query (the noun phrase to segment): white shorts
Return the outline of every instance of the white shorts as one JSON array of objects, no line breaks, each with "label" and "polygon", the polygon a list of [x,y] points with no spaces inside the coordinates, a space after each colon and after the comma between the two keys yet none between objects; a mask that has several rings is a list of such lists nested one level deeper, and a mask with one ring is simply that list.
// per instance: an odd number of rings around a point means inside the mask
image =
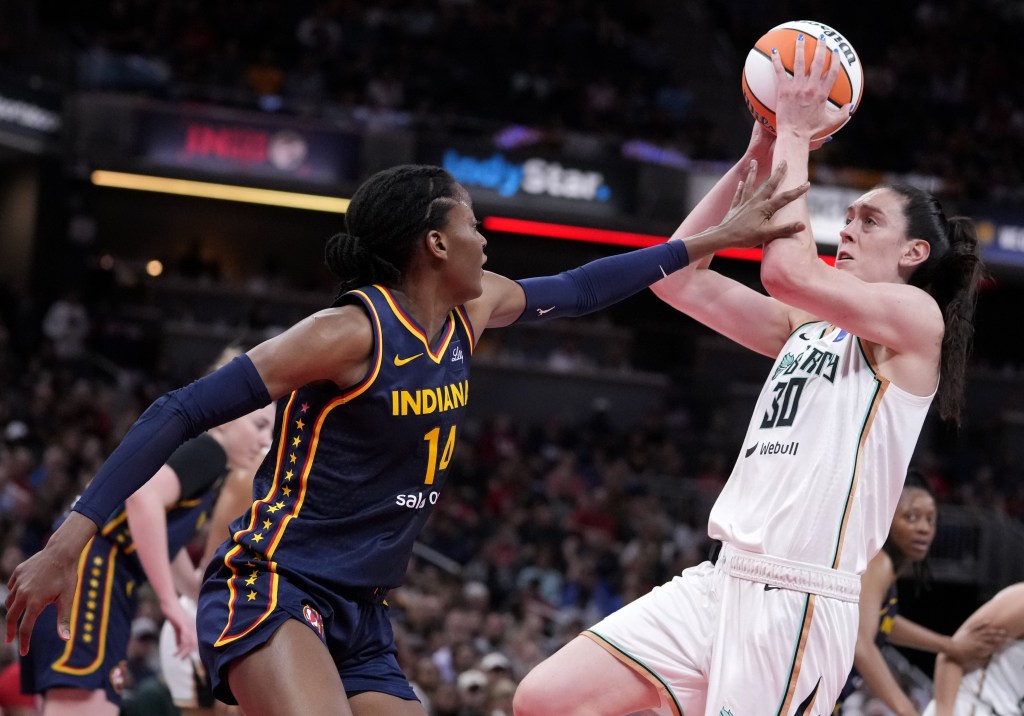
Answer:
[{"label": "white shorts", "polygon": [[[596,624],[585,634],[657,686],[663,695],[659,714],[695,716],[830,715],[852,666],[858,621],[859,579],[856,575],[755,555],[725,545],[716,564],[706,562],[690,569]],[[751,579],[756,572],[761,581]]]},{"label": "white shorts", "polygon": [[[959,692],[954,703],[952,712],[954,716],[1000,716],[998,714],[982,702],[963,692]],[[936,712],[935,702],[933,699],[923,711],[921,716],[935,716]]]},{"label": "white shorts", "polygon": [[[175,705],[181,708],[199,708],[197,689],[197,678],[205,681],[205,671],[200,659],[198,651],[194,651],[190,656],[183,658],[176,657],[177,644],[174,629],[169,620],[164,620],[159,639],[159,654],[162,673]],[[186,614],[195,619],[197,611],[196,603],[188,597],[181,595],[178,600]]]}]

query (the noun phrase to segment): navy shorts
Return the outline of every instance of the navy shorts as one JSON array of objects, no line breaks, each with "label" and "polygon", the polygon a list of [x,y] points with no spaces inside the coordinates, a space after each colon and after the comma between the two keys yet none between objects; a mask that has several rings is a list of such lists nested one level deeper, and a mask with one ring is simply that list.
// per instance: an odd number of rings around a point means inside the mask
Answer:
[{"label": "navy shorts", "polygon": [[57,612],[55,605],[48,605],[39,616],[32,632],[29,652],[21,661],[21,684],[23,692],[42,694],[54,687],[76,688],[91,691],[103,688],[110,703],[119,704],[127,672],[125,661],[132,620],[136,610],[135,575],[126,562],[126,557],[113,543],[98,535],[87,546],[78,563],[78,585],[73,603],[70,626],[71,636],[67,643],[59,637],[56,630]]},{"label": "navy shorts", "polygon": [[369,595],[354,590],[345,596],[317,590],[316,596],[298,587],[276,571],[271,571],[267,562],[250,553],[246,555],[239,546],[228,543],[221,547],[208,569],[198,600],[197,624],[201,659],[211,679],[214,696],[228,704],[238,703],[228,685],[227,670],[230,663],[266,643],[280,626],[290,619],[298,620],[316,633],[333,658],[348,697],[365,692],[380,692],[410,701],[417,698],[399,664],[387,605],[382,599],[362,598]]}]

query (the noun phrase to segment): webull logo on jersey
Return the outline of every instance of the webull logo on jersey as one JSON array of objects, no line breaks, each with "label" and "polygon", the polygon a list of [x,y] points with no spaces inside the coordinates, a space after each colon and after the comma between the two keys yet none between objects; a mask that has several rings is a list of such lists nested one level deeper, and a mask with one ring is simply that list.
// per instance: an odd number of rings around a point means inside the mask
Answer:
[{"label": "webull logo on jersey", "polygon": [[420,493],[399,494],[396,498],[396,505],[410,509],[421,509],[429,505],[435,505],[441,494],[437,491],[431,491],[427,493],[419,492]]},{"label": "webull logo on jersey", "polygon": [[522,194],[607,203],[612,197],[612,191],[601,172],[566,167],[559,163],[534,157],[519,163],[508,160],[502,153],[496,153],[486,159],[462,154],[452,148],[444,152],[442,166],[466,187],[479,187],[492,190],[507,198]]},{"label": "webull logo on jersey", "polygon": [[744,457],[749,458],[756,453],[763,456],[780,455],[785,455],[796,456],[800,443],[796,441],[785,442],[777,441],[767,441],[762,443],[756,443],[745,450]]}]

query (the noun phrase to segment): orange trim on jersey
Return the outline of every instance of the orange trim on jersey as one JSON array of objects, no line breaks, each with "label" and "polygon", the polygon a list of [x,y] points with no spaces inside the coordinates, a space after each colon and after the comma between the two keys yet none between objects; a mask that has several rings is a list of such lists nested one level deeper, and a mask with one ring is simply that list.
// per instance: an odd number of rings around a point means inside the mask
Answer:
[{"label": "orange trim on jersey", "polygon": [[422,342],[429,357],[436,363],[440,362],[455,331],[454,320],[450,311],[447,317],[445,333],[439,343],[437,351],[432,350],[424,332],[416,323],[400,306],[385,286],[374,285],[381,293],[398,319],[410,332]]},{"label": "orange trim on jersey", "polygon": [[270,615],[276,607],[277,597],[278,576],[274,566],[271,562],[269,573],[271,582],[268,592],[268,604],[264,612],[242,631],[235,634],[228,634],[232,627],[235,615],[234,607],[236,600],[240,596],[235,587],[235,580],[239,579],[238,569],[232,562],[232,558],[244,548],[238,543],[225,557],[225,564],[232,570],[232,575],[228,580],[229,599],[228,604],[228,619],[224,629],[213,646],[219,647],[232,642],[250,633]]},{"label": "orange trim on jersey", "polygon": [[100,532],[100,535],[105,537],[110,535],[112,531],[118,527],[119,525],[127,520],[127,512],[123,510],[119,516],[111,520],[106,524],[104,526]]},{"label": "orange trim on jersey", "polygon": [[101,617],[93,633],[98,642],[97,654],[92,663],[82,667],[67,666],[75,645],[77,635],[80,602],[86,591],[85,574],[93,540],[89,540],[79,559],[77,587],[73,601],[70,628],[70,637],[65,646],[63,653],[51,666],[54,671],[79,676],[95,672],[104,662],[106,644],[116,556],[118,549],[116,545],[111,545],[106,562],[106,573],[103,590],[100,596],[102,603]]},{"label": "orange trim on jersey", "polygon": [[850,487],[844,508],[832,566],[836,570],[840,562],[847,528],[859,481],[860,471],[865,445],[885,394],[890,384],[889,380],[879,375],[877,368],[864,350],[858,338],[861,353],[872,372],[877,383],[876,389],[863,424],[857,450]]},{"label": "orange trim on jersey", "polygon": [[637,674],[653,685],[659,693],[662,699],[662,703],[669,705],[672,716],[684,716],[682,708],[676,700],[675,695],[666,683],[651,669],[637,660],[601,635],[590,630],[584,630],[581,635],[588,638]]},{"label": "orange trim on jersey", "polygon": [[381,321],[376,308],[365,293],[357,290],[351,292],[364,297],[371,313],[375,340],[375,357],[373,367],[364,380],[345,392],[339,399],[343,402],[347,402],[357,397],[367,390],[375,381],[379,374],[383,359],[383,342]]},{"label": "orange trim on jersey", "polygon": [[802,660],[806,650],[806,644],[809,637],[815,604],[816,595],[809,593],[801,627],[800,634],[783,701],[776,715],[788,714],[794,696],[802,665]]},{"label": "orange trim on jersey", "polygon": [[283,517],[268,545],[265,552],[266,558],[270,560],[281,540],[288,523],[298,515],[304,502],[308,486],[308,480],[313,466],[321,432],[326,418],[333,409],[350,399],[346,394],[326,404],[314,421],[314,427],[305,462],[303,465],[299,482],[298,494],[294,497],[294,503],[290,512]]},{"label": "orange trim on jersey", "polygon": [[225,565],[233,572],[228,581],[229,597],[228,607],[229,611],[228,622],[215,644],[217,646],[229,643],[249,633],[267,618],[276,606],[278,577],[272,557],[290,520],[297,516],[302,507],[321,429],[326,417],[333,408],[348,402],[362,394],[373,384],[379,375],[383,359],[383,347],[381,321],[375,307],[366,294],[360,291],[352,291],[366,298],[375,334],[375,357],[373,367],[364,380],[328,403],[315,419],[313,435],[302,470],[297,496],[288,500],[294,500],[291,511],[282,517],[263,554],[268,563],[271,582],[269,588],[267,609],[243,631],[236,634],[229,634],[234,620],[234,605],[240,594],[235,587],[235,580],[239,578],[238,571],[232,560],[244,546],[242,540],[257,529],[259,515],[261,508],[280,496],[285,455],[289,452],[289,430],[297,396],[296,392],[292,393],[282,414],[282,427],[280,431],[274,477],[266,496],[252,503],[248,526],[232,535],[236,545],[225,557]]},{"label": "orange trim on jersey", "polygon": [[460,319],[466,330],[469,341],[470,356],[472,355],[475,347],[476,337],[467,313],[465,311],[464,306],[460,305],[453,310]]}]

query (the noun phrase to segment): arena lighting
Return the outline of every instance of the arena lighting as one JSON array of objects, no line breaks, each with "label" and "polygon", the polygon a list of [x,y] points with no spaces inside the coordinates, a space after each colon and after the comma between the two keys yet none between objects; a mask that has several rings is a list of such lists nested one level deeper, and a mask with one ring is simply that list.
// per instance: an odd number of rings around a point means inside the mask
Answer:
[{"label": "arena lighting", "polygon": [[[663,243],[667,237],[661,236],[617,231],[493,216],[483,218],[483,228],[486,230],[540,237],[608,244],[636,248]],[[717,257],[753,261],[760,261],[764,252],[758,248],[748,249],[728,249],[718,252]],[[835,257],[818,254],[820,258],[830,265],[835,265]]]},{"label": "arena lighting", "polygon": [[102,170],[94,170],[91,175],[91,182],[97,186],[206,198],[344,214],[347,210],[350,199],[309,194],[170,178]]}]

